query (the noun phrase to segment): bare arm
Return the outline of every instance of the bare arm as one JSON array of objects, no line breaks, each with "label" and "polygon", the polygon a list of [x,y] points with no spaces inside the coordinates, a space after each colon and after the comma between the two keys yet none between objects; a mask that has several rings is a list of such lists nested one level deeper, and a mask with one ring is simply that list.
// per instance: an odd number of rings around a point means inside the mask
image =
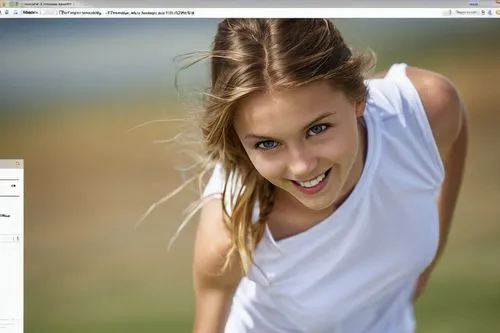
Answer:
[{"label": "bare arm", "polygon": [[230,237],[223,225],[223,219],[221,203],[220,199],[214,199],[205,204],[201,212],[200,222],[196,237],[193,267],[195,296],[196,300],[195,319],[193,333],[223,333],[234,293],[242,276],[242,271],[237,256],[233,256],[227,269],[222,271],[226,256],[231,247]]},{"label": "bare arm", "polygon": [[422,293],[432,272],[443,252],[446,245],[456,204],[461,187],[467,153],[468,139],[468,129],[465,109],[458,93],[454,86],[444,77],[436,73],[416,68],[408,67],[407,73],[410,79],[416,87],[424,106],[445,168],[445,178],[440,190],[438,203],[440,227],[440,237],[437,253],[432,263],[421,276],[417,289],[416,296]]}]

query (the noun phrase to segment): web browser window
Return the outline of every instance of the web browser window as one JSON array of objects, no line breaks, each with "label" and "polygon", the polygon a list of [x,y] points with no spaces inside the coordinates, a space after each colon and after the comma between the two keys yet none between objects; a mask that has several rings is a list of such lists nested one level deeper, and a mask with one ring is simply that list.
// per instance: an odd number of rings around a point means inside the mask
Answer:
[{"label": "web browser window", "polygon": [[24,171],[23,160],[14,160],[0,159],[0,265],[1,269],[0,280],[0,295],[2,295],[0,303],[0,332],[23,332],[23,326],[24,314],[23,309],[24,301],[24,253],[23,249],[24,243]]},{"label": "web browser window", "polygon": [[[374,54],[374,65],[366,74],[366,82],[382,77],[392,65],[403,64],[444,75],[458,91],[467,113],[469,137],[468,160],[445,249],[420,299],[414,304],[416,332],[496,332],[500,326],[498,289],[500,242],[499,167],[498,103],[500,75],[500,0],[346,1],[309,0],[253,1],[200,0],[86,1],[0,1],[0,333],[43,332],[191,332],[197,309],[192,270],[198,213],[188,214],[200,195],[199,170],[208,154],[199,121],[212,85],[209,58],[219,23],[225,18],[277,18],[290,19],[325,18],[333,22],[352,51]],[[382,197],[377,203],[392,207],[399,204]],[[343,310],[332,306],[330,313],[334,320]],[[400,158],[407,169],[418,168],[411,162]],[[372,253],[390,252],[382,245]],[[286,312],[282,316],[298,320]],[[297,247],[298,255],[306,251]]]}]

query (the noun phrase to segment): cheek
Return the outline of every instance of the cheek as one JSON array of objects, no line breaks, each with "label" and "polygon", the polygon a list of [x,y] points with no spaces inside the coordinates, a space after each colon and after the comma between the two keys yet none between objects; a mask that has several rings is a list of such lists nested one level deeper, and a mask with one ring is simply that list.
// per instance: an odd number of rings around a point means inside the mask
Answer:
[{"label": "cheek", "polygon": [[259,152],[254,153],[249,153],[249,157],[254,167],[260,175],[269,180],[274,179],[282,178],[285,170],[284,167],[283,159],[277,157],[275,158],[267,156]]},{"label": "cheek", "polygon": [[356,143],[355,139],[345,136],[338,136],[335,138],[330,140],[322,147],[321,152],[321,156],[323,156],[334,163],[342,165],[349,162],[355,154],[356,148]]},{"label": "cheek", "polygon": [[339,160],[349,163],[356,155],[358,144],[358,132],[356,123],[355,123],[343,126],[342,131],[338,133],[334,141],[335,149],[335,153]]}]

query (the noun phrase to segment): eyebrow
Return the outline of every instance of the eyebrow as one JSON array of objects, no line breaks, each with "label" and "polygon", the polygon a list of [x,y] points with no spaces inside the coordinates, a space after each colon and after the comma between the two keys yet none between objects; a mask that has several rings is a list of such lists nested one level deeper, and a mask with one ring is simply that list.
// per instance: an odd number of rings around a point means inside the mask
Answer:
[{"label": "eyebrow", "polygon": [[[305,126],[304,126],[303,130],[306,130],[314,124],[326,118],[335,114],[337,113],[335,111],[331,111],[323,114],[319,116]],[[250,138],[254,139],[267,140],[272,139],[274,138],[253,134],[248,134],[244,136],[244,139],[250,139]]]}]

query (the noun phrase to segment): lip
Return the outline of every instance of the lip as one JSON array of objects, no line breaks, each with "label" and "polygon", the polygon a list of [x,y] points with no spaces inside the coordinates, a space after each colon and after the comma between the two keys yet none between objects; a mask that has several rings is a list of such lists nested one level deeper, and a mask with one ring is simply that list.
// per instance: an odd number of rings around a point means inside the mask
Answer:
[{"label": "lip", "polygon": [[329,179],[330,171],[331,173],[331,168],[325,172],[326,176],[322,182],[315,186],[310,188],[305,188],[300,185],[295,181],[291,181],[297,189],[302,192],[308,194],[315,194],[319,192],[327,185]]}]

